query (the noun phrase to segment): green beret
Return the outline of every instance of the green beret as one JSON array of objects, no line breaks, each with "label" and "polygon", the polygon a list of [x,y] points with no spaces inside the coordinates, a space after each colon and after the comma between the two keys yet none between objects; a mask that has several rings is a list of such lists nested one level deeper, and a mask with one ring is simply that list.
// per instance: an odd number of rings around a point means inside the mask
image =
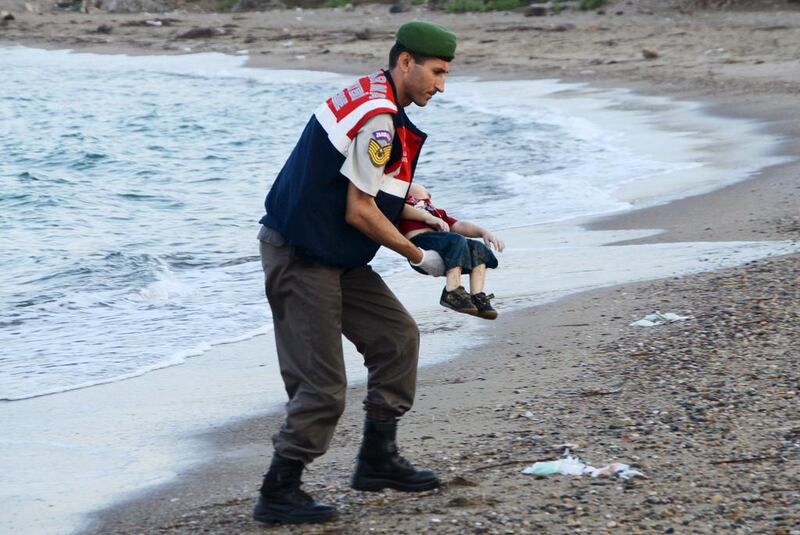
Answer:
[{"label": "green beret", "polygon": [[456,35],[451,31],[443,26],[433,23],[421,21],[413,21],[404,24],[397,29],[396,40],[408,50],[426,56],[430,56],[452,61],[456,48]]}]

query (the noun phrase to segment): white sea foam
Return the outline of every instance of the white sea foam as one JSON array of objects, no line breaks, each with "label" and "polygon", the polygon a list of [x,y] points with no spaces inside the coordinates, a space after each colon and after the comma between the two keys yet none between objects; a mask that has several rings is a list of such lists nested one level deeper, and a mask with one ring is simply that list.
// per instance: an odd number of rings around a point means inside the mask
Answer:
[{"label": "white sea foam", "polygon": [[139,290],[138,295],[147,300],[162,302],[170,301],[172,298],[189,296],[191,292],[190,286],[177,280],[175,274],[167,269],[164,269],[157,274],[158,280]]}]

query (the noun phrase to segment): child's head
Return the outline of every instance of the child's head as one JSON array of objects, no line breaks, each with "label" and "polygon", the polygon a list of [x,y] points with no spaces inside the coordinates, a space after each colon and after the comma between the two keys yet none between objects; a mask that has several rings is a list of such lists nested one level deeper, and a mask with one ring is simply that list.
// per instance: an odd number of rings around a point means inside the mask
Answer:
[{"label": "child's head", "polygon": [[430,195],[428,191],[420,184],[412,183],[409,189],[409,195],[410,195],[417,199],[430,199]]}]

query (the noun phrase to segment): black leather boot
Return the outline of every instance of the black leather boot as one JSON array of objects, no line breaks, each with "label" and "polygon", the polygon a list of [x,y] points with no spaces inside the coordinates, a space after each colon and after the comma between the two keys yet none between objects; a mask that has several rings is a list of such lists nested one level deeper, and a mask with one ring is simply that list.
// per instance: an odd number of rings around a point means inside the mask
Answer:
[{"label": "black leather boot", "polygon": [[386,488],[409,492],[419,492],[437,488],[440,484],[438,477],[435,472],[428,470],[418,470],[400,455],[396,443],[397,419],[384,422],[366,417],[363,439],[354,474],[351,481],[351,487],[357,490],[366,491],[379,491]]},{"label": "black leather boot", "polygon": [[270,468],[264,478],[259,497],[252,517],[257,521],[269,524],[282,523],[296,524],[325,522],[336,517],[337,511],[333,506],[315,502],[313,498],[300,488],[302,484],[301,476],[304,465],[301,461],[289,459],[281,456],[276,452],[273,456]]}]

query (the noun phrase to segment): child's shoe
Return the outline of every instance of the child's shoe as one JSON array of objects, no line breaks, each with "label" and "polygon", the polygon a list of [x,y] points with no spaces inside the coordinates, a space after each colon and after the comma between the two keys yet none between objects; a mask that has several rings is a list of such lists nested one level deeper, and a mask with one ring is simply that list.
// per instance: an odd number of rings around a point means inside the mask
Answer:
[{"label": "child's shoe", "polygon": [[471,296],[472,301],[477,310],[477,315],[482,318],[492,320],[496,319],[498,315],[497,311],[492,306],[490,300],[494,298],[494,294],[485,295],[484,291]]},{"label": "child's shoe", "polygon": [[478,315],[478,310],[471,297],[461,285],[455,289],[451,291],[444,289],[440,300],[440,304],[457,312],[473,315]]}]

